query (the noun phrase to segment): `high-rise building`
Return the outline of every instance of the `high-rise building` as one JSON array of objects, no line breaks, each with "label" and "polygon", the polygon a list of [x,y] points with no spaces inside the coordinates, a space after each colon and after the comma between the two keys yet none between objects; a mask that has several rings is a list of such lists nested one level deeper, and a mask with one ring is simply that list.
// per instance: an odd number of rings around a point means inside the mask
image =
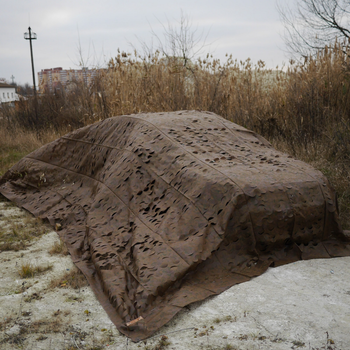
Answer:
[{"label": "high-rise building", "polygon": [[85,84],[90,85],[94,77],[98,74],[98,70],[94,69],[90,70],[87,68],[77,69],[73,69],[65,70],[61,67],[55,67],[57,68],[44,69],[38,72],[38,82],[39,90],[42,94],[46,91],[53,92],[60,89],[65,89],[72,83],[76,82],[80,82]]}]

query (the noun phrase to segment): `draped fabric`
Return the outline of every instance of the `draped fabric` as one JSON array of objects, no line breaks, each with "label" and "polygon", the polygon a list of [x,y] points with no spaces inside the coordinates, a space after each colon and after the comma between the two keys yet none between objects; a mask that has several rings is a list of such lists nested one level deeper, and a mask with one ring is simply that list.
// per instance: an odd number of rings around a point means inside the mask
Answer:
[{"label": "draped fabric", "polygon": [[186,305],[219,293],[236,284],[262,274],[267,268],[303,259],[322,258],[350,255],[349,240],[340,227],[335,193],[325,177],[312,167],[276,150],[261,136],[209,112],[182,111],[168,113],[125,115],[108,119],[72,132],[38,149],[21,160],[0,179],[0,192],[9,199],[38,217],[46,219],[55,227],[66,244],[74,262],[87,278],[98,299],[119,330],[135,341],[147,338],[167,322]]}]

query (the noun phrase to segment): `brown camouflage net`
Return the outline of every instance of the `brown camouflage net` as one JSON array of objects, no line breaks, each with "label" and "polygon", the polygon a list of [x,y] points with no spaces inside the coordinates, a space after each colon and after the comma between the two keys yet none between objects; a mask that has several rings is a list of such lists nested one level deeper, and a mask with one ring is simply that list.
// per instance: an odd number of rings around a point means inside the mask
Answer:
[{"label": "brown camouflage net", "polygon": [[276,150],[261,136],[211,113],[192,111],[167,113],[128,115],[109,119],[73,132],[37,150],[24,158],[1,178],[0,193],[40,218],[47,218],[52,225],[61,224],[62,230],[58,232],[66,243],[73,260],[86,276],[97,297],[119,330],[135,341],[147,338],[168,321],[187,304],[204,299],[261,274],[270,266],[275,266],[303,259],[332,257],[350,255],[349,242],[339,225],[335,193],[324,176],[310,166]]}]

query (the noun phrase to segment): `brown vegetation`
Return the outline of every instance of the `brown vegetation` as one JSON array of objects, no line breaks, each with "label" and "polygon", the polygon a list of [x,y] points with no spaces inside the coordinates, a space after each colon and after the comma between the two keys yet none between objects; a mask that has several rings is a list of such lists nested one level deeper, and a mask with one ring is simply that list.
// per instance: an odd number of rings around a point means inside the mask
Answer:
[{"label": "brown vegetation", "polygon": [[[39,237],[48,232],[48,226],[43,224],[41,220],[34,217],[28,213],[24,213],[24,217],[18,217],[15,215],[8,216],[0,214],[0,252],[5,251],[17,251],[25,249],[29,246],[34,239]],[[1,204],[4,206],[10,206],[13,204],[6,201]],[[3,197],[0,197],[0,200],[3,200]]]},{"label": "brown vegetation", "polygon": [[56,279],[51,281],[49,287],[49,289],[51,289],[59,287],[63,288],[68,287],[75,289],[79,289],[88,285],[88,283],[85,277],[81,271],[76,268],[73,268],[72,270],[68,272]]},{"label": "brown vegetation", "polygon": [[254,65],[249,59],[244,62],[234,61],[230,55],[224,63],[210,56],[184,65],[181,58],[165,58],[156,53],[147,57],[141,57],[137,53],[131,54],[121,53],[109,62],[108,69],[102,71],[92,87],[76,83],[74,90],[42,95],[36,103],[33,99],[19,106],[17,110],[0,112],[3,122],[0,129],[0,176],[21,157],[43,144],[73,129],[116,115],[145,112],[154,112],[195,109],[212,111],[232,121],[255,131],[267,138],[275,147],[311,164],[323,172],[330,180],[338,193],[341,219],[344,228],[350,228],[350,191],[349,182],[350,158],[350,69],[349,54],[336,44],[333,48],[325,48],[315,57],[306,59],[303,63],[293,63],[281,70],[268,70],[261,61]]},{"label": "brown vegetation", "polygon": [[55,242],[50,249],[49,252],[50,255],[58,254],[63,255],[69,255],[68,250],[64,242],[60,239],[60,240]]},{"label": "brown vegetation", "polygon": [[23,262],[18,270],[18,272],[21,278],[31,278],[38,274],[40,274],[52,269],[52,265],[39,266],[39,265],[36,266],[29,262]]}]

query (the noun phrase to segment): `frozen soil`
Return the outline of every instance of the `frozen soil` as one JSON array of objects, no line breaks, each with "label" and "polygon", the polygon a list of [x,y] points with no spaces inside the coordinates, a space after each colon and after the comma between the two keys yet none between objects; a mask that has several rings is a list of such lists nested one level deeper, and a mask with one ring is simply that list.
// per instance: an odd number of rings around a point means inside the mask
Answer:
[{"label": "frozen soil", "polygon": [[[52,248],[60,242],[57,233],[35,219],[23,210],[16,207],[2,197],[0,201],[0,236],[1,240],[0,263],[0,349],[58,349],[126,349],[130,350],[143,349],[153,350],[160,349],[200,350],[207,349],[245,350],[290,349],[350,349],[350,257],[344,258],[302,261],[269,270],[264,274],[248,282],[237,285],[217,296],[184,308],[173,320],[159,330],[155,336],[144,342],[134,343],[130,341],[116,329],[96,299],[90,287],[82,283],[74,286],[73,279],[79,280],[79,273],[68,255],[52,252]],[[42,271],[27,278],[21,278],[25,266]],[[3,244],[6,237],[14,243],[11,249]]]}]

